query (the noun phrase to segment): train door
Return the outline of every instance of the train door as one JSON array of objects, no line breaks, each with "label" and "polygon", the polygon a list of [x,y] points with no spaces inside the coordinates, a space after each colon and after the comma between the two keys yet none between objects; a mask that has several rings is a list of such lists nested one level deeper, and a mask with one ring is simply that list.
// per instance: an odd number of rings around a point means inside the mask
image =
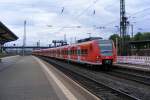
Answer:
[{"label": "train door", "polygon": [[77,58],[79,63],[80,61],[81,57],[80,59],[81,52],[81,49],[79,45],[77,48]]},{"label": "train door", "polygon": [[60,47],[60,56],[61,60],[63,58],[62,55],[62,51]]}]

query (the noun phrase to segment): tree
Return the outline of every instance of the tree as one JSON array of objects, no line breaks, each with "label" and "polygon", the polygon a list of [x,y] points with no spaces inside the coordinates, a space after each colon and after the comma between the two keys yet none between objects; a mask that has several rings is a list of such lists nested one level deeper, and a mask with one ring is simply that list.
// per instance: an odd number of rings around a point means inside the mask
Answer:
[{"label": "tree", "polygon": [[147,32],[143,33],[143,39],[146,40],[150,40],[150,32]]},{"label": "tree", "polygon": [[141,32],[139,32],[133,37],[135,38],[132,40],[137,41],[143,40],[143,36]]},{"label": "tree", "polygon": [[109,39],[114,41],[115,43],[117,37],[119,41],[120,39],[120,38],[118,34],[114,34],[110,36]]}]

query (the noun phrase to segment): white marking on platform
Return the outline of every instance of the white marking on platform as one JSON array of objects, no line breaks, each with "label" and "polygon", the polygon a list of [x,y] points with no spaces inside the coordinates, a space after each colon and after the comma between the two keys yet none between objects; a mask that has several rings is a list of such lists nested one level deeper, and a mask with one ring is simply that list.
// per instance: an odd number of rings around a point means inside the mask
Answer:
[{"label": "white marking on platform", "polygon": [[51,78],[52,76],[52,78],[62,91],[65,95],[66,97],[67,98],[69,99],[67,100],[77,100],[77,99],[66,87],[53,73],[53,72],[50,71],[47,67],[41,60],[36,57],[34,57],[36,60],[41,66],[49,75]]}]

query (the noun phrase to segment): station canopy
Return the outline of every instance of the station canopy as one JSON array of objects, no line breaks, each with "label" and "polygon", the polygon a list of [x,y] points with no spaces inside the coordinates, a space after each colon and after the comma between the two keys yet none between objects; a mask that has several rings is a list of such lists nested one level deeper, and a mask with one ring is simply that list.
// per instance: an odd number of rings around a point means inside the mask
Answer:
[{"label": "station canopy", "polygon": [[19,38],[10,30],[0,21],[0,44],[4,44],[4,43],[17,40]]}]

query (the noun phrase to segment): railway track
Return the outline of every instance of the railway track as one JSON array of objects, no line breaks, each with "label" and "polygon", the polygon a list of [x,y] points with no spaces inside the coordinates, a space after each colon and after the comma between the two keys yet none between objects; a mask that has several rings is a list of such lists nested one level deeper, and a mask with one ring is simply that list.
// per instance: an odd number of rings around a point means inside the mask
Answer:
[{"label": "railway track", "polygon": [[116,70],[112,70],[111,72],[107,72],[107,74],[108,74],[118,77],[133,81],[138,82],[138,83],[150,86],[150,76],[146,75],[141,75],[143,74],[133,72],[131,71],[132,72],[123,70],[119,69],[121,70],[118,69]]},{"label": "railway track", "polygon": [[80,84],[84,87],[86,88],[94,94],[99,97],[103,100],[141,100],[136,97],[130,94],[125,92],[125,91],[120,90],[110,86],[102,82],[97,80],[94,78],[89,76],[89,75],[83,73],[77,72],[79,71],[74,71],[69,68],[63,66],[65,65],[62,64],[57,62],[57,63],[53,60],[52,60],[45,58],[42,57],[42,59],[43,59],[47,61],[53,65],[64,73],[68,76],[72,78],[74,80]]}]

